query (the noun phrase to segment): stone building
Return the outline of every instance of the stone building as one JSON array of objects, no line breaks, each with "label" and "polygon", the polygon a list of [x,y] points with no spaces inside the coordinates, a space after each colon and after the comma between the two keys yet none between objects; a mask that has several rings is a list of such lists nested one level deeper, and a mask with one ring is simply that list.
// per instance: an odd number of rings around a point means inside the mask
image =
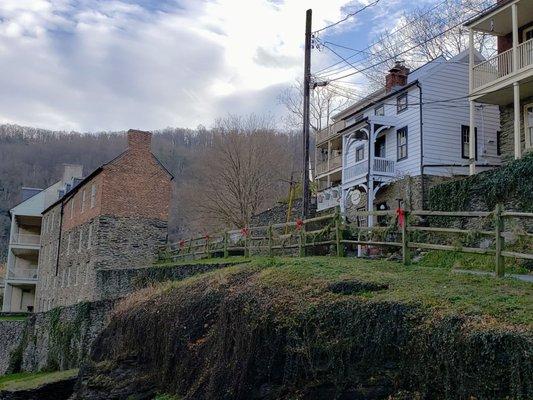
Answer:
[{"label": "stone building", "polygon": [[45,311],[57,306],[63,306],[78,302],[99,300],[96,275],[98,270],[128,268],[145,265],[152,262],[156,247],[166,242],[172,176],[162,165],[151,152],[151,133],[131,130],[127,132],[128,148],[113,160],[99,167],[84,179],[73,189],[43,211],[44,228],[41,233],[41,252],[39,258],[39,281],[37,285],[36,306],[38,311]]}]

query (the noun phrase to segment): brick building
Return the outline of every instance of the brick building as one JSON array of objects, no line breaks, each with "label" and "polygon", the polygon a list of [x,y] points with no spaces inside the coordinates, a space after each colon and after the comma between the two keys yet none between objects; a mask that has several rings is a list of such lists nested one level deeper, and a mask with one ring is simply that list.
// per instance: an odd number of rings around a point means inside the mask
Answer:
[{"label": "brick building", "polygon": [[38,311],[45,311],[56,306],[68,305],[81,301],[99,300],[99,293],[96,286],[96,274],[98,270],[129,268],[144,265],[152,261],[156,246],[166,241],[172,177],[151,152],[151,133],[132,130],[127,132],[128,148],[114,159],[98,168],[83,180],[73,189],[43,211],[43,225],[48,227],[41,232],[41,250],[39,258],[39,281],[37,285],[36,306]]}]

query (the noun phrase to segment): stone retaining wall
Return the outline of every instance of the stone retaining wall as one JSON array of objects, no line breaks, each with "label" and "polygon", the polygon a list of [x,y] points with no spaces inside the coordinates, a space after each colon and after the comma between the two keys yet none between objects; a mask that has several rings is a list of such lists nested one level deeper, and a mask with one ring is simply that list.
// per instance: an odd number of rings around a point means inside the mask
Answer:
[{"label": "stone retaining wall", "polygon": [[74,305],[55,308],[49,311],[33,314],[25,321],[0,321],[0,375],[10,372],[25,371],[37,372],[44,369],[61,370],[79,367],[82,361],[88,353],[92,342],[106,325],[110,314],[119,298],[153,283],[184,279],[193,275],[225,267],[231,264],[222,262],[209,264],[195,264],[171,266],[160,266],[114,270],[101,270],[97,272],[98,290],[97,297],[103,300],[79,303]]}]

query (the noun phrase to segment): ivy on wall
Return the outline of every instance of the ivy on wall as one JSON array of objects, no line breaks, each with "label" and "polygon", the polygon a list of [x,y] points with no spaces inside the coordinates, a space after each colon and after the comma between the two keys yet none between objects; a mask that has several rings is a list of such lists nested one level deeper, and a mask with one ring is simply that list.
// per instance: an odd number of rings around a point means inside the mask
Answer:
[{"label": "ivy on wall", "polygon": [[515,160],[500,168],[484,172],[462,179],[441,184],[429,189],[429,203],[430,209],[444,211],[473,210],[493,210],[497,203],[503,203],[507,209],[512,208],[527,212],[533,212],[533,153],[529,153],[519,160]]}]

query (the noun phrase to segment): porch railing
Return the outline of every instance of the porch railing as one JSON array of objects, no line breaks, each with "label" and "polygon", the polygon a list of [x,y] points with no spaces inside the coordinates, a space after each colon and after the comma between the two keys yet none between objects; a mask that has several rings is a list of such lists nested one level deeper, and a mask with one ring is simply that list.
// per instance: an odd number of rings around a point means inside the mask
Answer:
[{"label": "porch railing", "polygon": [[368,161],[369,160],[365,159],[355,163],[355,164],[350,166],[346,168],[345,173],[345,179],[348,180],[356,179],[357,178],[363,176],[367,173],[368,169]]},{"label": "porch railing", "polygon": [[339,154],[337,155],[333,155],[329,160],[329,165],[327,160],[319,163],[317,163],[316,169],[316,173],[318,174],[322,174],[336,169],[342,166],[342,156],[343,155]]},{"label": "porch railing", "polygon": [[336,186],[320,191],[317,195],[317,211],[321,211],[330,208],[338,206],[340,204],[341,192],[341,186]]},{"label": "porch railing", "polygon": [[19,279],[32,281],[37,279],[38,272],[37,268],[16,268],[16,267],[12,269],[8,269],[7,279]]},{"label": "porch railing", "polygon": [[335,135],[346,126],[345,120],[341,120],[336,122],[317,132],[316,137],[316,142],[319,143],[326,141],[329,138]]},{"label": "porch railing", "polygon": [[473,84],[474,88],[479,88],[498,79],[509,75],[533,64],[533,38],[517,46],[518,64],[516,69],[513,63],[513,55],[514,49],[510,49],[498,54],[491,58],[478,64],[473,67]]},{"label": "porch railing", "polygon": [[14,234],[11,241],[12,244],[27,245],[39,245],[40,243],[40,235],[32,234]]},{"label": "porch railing", "polygon": [[374,172],[377,172],[384,175],[394,175],[395,173],[395,161],[384,158],[379,157],[375,157],[377,158],[374,158]]}]

